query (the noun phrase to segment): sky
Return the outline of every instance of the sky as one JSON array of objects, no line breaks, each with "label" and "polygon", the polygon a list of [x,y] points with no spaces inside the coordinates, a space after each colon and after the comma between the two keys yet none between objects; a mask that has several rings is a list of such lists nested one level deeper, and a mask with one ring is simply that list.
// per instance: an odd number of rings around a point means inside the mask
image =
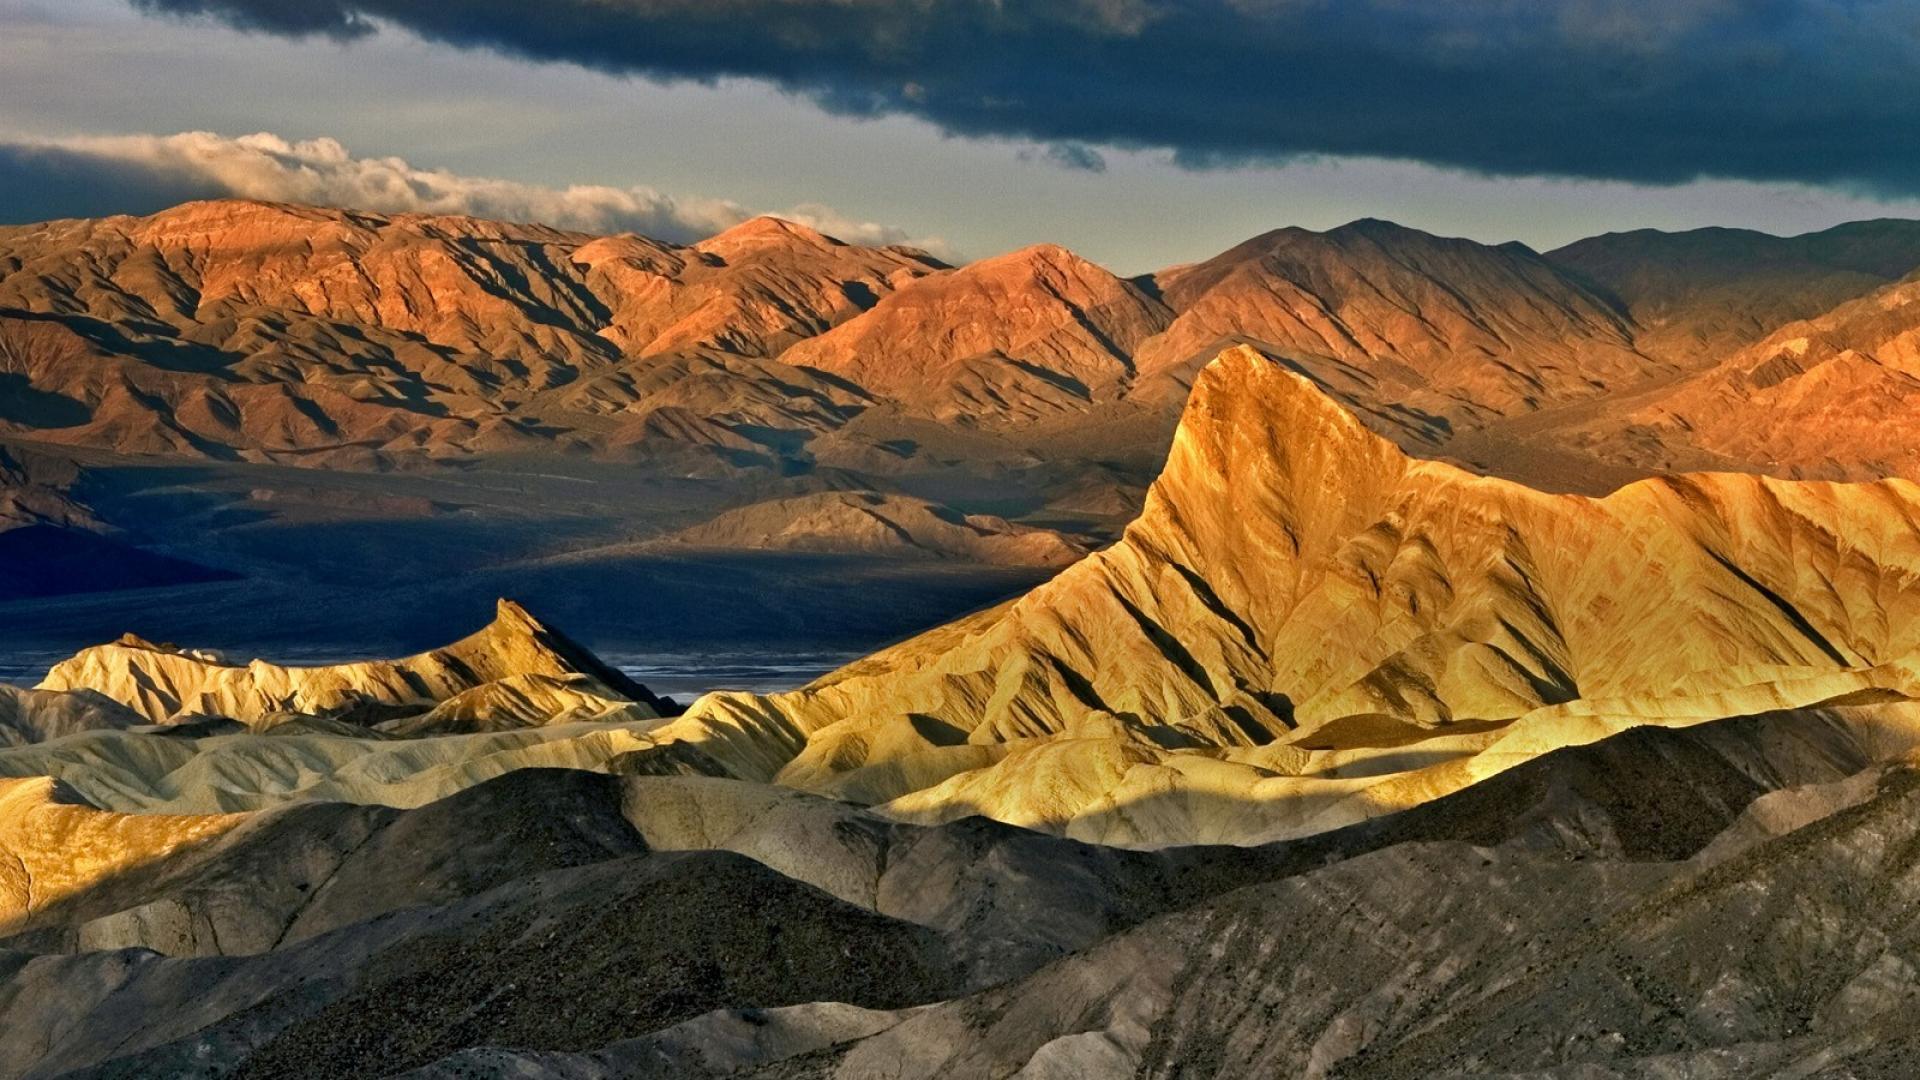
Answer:
[{"label": "sky", "polygon": [[1053,241],[1126,274],[1203,258],[1267,229],[1382,217],[1441,234],[1549,248],[1602,231],[1730,225],[1790,235],[1865,217],[1920,217],[1920,3],[1882,0],[545,0],[0,0],[0,222],[152,210],[188,198],[227,194],[390,210],[462,212],[690,241],[760,212],[784,213],[856,242],[912,242],[956,261]]}]

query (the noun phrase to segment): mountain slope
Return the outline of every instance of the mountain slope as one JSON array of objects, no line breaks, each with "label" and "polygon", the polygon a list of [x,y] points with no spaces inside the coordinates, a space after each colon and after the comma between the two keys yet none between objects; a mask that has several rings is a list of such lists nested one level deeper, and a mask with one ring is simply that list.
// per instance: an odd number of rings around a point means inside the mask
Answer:
[{"label": "mountain slope", "polygon": [[1920,477],[1920,455],[1910,435],[1920,421],[1920,277],[1908,277],[1807,321],[1792,323],[1630,413],[1624,440],[1605,428],[1589,428],[1586,435],[1603,450],[1657,467],[1669,459],[1674,445],[1697,447],[1726,459],[1784,475],[1854,480],[1878,476]]},{"label": "mountain slope", "polygon": [[121,730],[146,724],[147,718],[106,696],[91,690],[60,691],[23,689],[0,682],[0,747],[43,742],[84,731],[103,730]]},{"label": "mountain slope", "polygon": [[863,317],[794,347],[781,357],[785,362],[839,376],[899,403],[907,411],[951,423],[1013,424],[1077,410],[1112,397],[1133,371],[1132,354],[1141,342],[1164,327],[1171,315],[1161,303],[1103,269],[1057,246],[1041,245],[980,261],[886,297]]},{"label": "mountain slope", "polygon": [[[789,701],[810,714],[937,656],[948,673],[978,672],[988,686],[1019,668],[1050,691],[987,704],[990,696],[921,700],[899,679],[901,708],[928,708],[970,731],[980,724],[1030,732],[1103,706],[1154,723],[1194,719],[1236,692],[1287,695],[1296,724],[1376,711],[1424,724],[1499,716],[1573,697],[1612,696],[1731,668],[1787,664],[1825,670],[1901,658],[1919,642],[1900,614],[1920,601],[1900,591],[1872,597],[1811,587],[1841,573],[1897,586],[1920,553],[1905,508],[1914,497],[1905,485],[1797,485],[1738,475],[1677,477],[1641,483],[1602,500],[1550,495],[1404,456],[1285,368],[1242,348],[1225,353],[1200,379],[1166,469],[1122,542],[1013,604],[859,663]],[[1655,574],[1672,588],[1609,596],[1613,583]],[[1701,627],[1680,650],[1650,629]]]},{"label": "mountain slope", "polygon": [[1293,227],[1264,234],[1202,263],[1164,271],[1154,278],[1158,291],[1179,314],[1164,333],[1143,345],[1136,361],[1143,375],[1183,376],[1231,344],[1246,342],[1304,365],[1321,381],[1361,397],[1372,410],[1396,409],[1399,424],[1419,423],[1424,415],[1458,426],[1619,389],[1659,374],[1664,367],[1636,350],[1633,324],[1600,297],[1521,245],[1488,246],[1466,240],[1445,239],[1382,221],[1363,220],[1321,234]]},{"label": "mountain slope", "polygon": [[694,739],[748,774],[851,795],[921,820],[978,810],[1034,826],[1139,844],[1211,827],[1205,815],[1128,820],[1125,807],[1162,789],[1273,803],[1263,817],[1215,823],[1233,837],[1317,829],[1370,805],[1357,793],[1403,771],[1408,778],[1369,797],[1382,807],[1424,800],[1536,753],[1647,721],[1678,723],[1874,696],[1914,698],[1920,544],[1915,490],[1898,482],[1853,486],[1789,483],[1742,475],[1700,475],[1641,482],[1602,499],[1550,495],[1405,456],[1284,367],[1237,348],[1202,372],[1164,473],[1123,539],[1018,600],[909,641],[783,696],[712,695],[654,737]]},{"label": "mountain slope", "polygon": [[1672,232],[1644,229],[1590,237],[1547,253],[1546,258],[1618,298],[1642,329],[1638,339],[1648,351],[1680,361],[1713,360],[1756,341],[1786,323],[1814,317],[1920,268],[1920,222],[1887,219],[1849,223],[1819,232],[1783,237],[1743,229],[1711,228]]},{"label": "mountain slope", "polygon": [[[138,452],[205,456],[316,455],[362,463],[370,453],[475,451],[544,445],[566,430],[597,446],[605,433],[591,416],[635,405],[661,377],[626,371],[631,364],[715,354],[759,359],[858,313],[901,284],[942,268],[921,252],[853,247],[792,224],[759,218],[691,248],[630,236],[597,238],[540,227],[425,215],[385,215],[227,200],[183,205],[146,218],[106,218],[0,229],[0,375],[16,381],[30,411],[0,417],[9,430],[52,441]],[[579,388],[528,413],[533,398],[577,384]]]},{"label": "mountain slope", "polygon": [[901,247],[873,249],[846,244],[805,226],[770,216],[753,219],[684,249],[630,234],[593,240],[571,251],[570,264],[585,271],[587,288],[612,308],[601,334],[630,356],[658,356],[714,351],[743,356],[775,356],[794,342],[818,334],[864,311],[884,295],[944,266],[924,253]]},{"label": "mountain slope", "polygon": [[[1054,1067],[1079,1076],[1210,1060],[1235,1073],[1429,1075],[1461,1063],[1556,1069],[1632,1063],[1651,1051],[1793,1056],[1840,1034],[1848,1053],[1896,1052],[1901,980],[1881,977],[1899,954],[1909,867],[1912,775],[1879,767],[1891,748],[1837,717],[1777,714],[1672,731],[1644,730],[1540,758],[1451,797],[1335,833],[1252,850],[1107,851],[973,819],[931,829],[896,824],[843,804],[718,779],[525,770],[414,811],[308,803],[224,819],[225,829],[52,900],[1,950],[0,1045],[20,1068],[102,1067],[96,1075],[345,1074],[439,1061],[420,1076],[682,1076],[786,1062],[785,1075],[899,1075]],[[1590,1008],[1634,1045],[1565,1039],[1564,1017]],[[1796,1032],[1788,986],[1825,1000],[1834,1023]],[[1767,950],[1727,947],[1725,909]],[[39,866],[64,840],[18,849]],[[1884,930],[1862,942],[1832,929],[1865,924]],[[1726,1008],[1727,983],[1753,992]],[[1680,1010],[1645,1016],[1642,1000]]]},{"label": "mountain slope", "polygon": [[87,893],[125,871],[215,839],[244,822],[241,815],[145,815],[102,812],[89,805],[70,788],[48,777],[0,780],[0,884],[0,934],[24,928],[45,909]]},{"label": "mountain slope", "polygon": [[1916,1001],[1906,972],[1914,931],[1916,775],[1910,765],[1868,779],[1861,801],[1829,810],[1797,830],[1730,854],[1708,853],[1687,863],[1571,862],[1455,843],[1401,845],[1268,885],[1245,889],[1156,920],[1006,986],[914,1013],[793,1073],[849,1079],[892,1075],[892,1062],[915,1060],[927,1075],[1183,1075],[1192,1073],[1318,1077],[1902,1075],[1912,1061]]},{"label": "mountain slope", "polygon": [[52,957],[6,952],[9,992],[0,998],[0,1058],[47,1076],[90,1068],[105,1076],[362,1076],[392,1073],[490,1039],[540,1049],[589,1049],[727,1007],[753,1009],[835,999],[872,1008],[898,1008],[951,996],[959,986],[939,935],[847,905],[738,856],[712,853],[634,855],[512,878],[469,898],[409,908],[254,957],[168,957],[138,949]]},{"label": "mountain slope", "polygon": [[[89,844],[119,860],[77,889],[52,889],[21,932],[0,942],[0,1046],[7,1062],[36,1076],[98,1066],[82,1075],[352,1075],[451,1058],[430,1075],[673,1076],[787,1059],[798,1075],[867,1075],[869,1068],[1043,1064],[1094,1065],[1140,1053],[1144,1033],[1185,1062],[1252,1053],[1285,1074],[1374,1061],[1379,1054],[1510,1053],[1507,1032],[1529,1029],[1546,1010],[1495,1008],[1515,972],[1560,1000],[1585,977],[1575,945],[1638,920],[1652,938],[1647,956],[1736,963],[1739,950],[1697,950],[1683,911],[1738,901],[1749,881],[1792,880],[1827,857],[1836,825],[1865,813],[1880,823],[1852,834],[1864,841],[1905,819],[1902,771],[1876,765],[1898,751],[1840,717],[1777,714],[1677,731],[1642,731],[1540,758],[1450,798],[1334,833],[1257,849],[1105,850],[974,819],[931,828],[902,825],[841,803],[707,777],[522,770],[412,811],[309,802],[216,819],[107,814],[65,799],[14,815],[4,848],[32,868],[50,867],[104,830],[178,833],[171,845]],[[1832,904],[1901,880],[1902,857],[1873,861],[1871,843],[1857,843],[1838,883],[1802,883],[1758,923],[1771,926],[1809,895],[1822,922],[1846,915]],[[1873,948],[1851,961],[1815,937],[1774,951],[1798,980],[1825,956],[1849,972],[1875,968]],[[1294,1007],[1250,1010],[1278,979]],[[1506,958],[1489,972],[1453,959],[1479,949]],[[1419,1015],[1443,1017],[1451,1037],[1427,1040]],[[1218,1027],[1240,1030],[1249,1049],[1221,1049]],[[1530,929],[1521,946],[1487,947],[1517,925]],[[1847,1000],[1881,1000],[1868,979]],[[1356,1014],[1379,1020],[1341,1036]]]}]

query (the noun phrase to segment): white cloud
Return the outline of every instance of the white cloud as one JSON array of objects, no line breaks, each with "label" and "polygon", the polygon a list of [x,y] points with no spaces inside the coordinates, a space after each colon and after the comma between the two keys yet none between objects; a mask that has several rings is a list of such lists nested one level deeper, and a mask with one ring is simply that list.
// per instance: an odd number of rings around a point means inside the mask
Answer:
[{"label": "white cloud", "polygon": [[913,238],[900,229],[844,216],[828,207],[810,203],[783,210],[759,211],[722,198],[675,196],[644,186],[575,185],[554,187],[418,167],[399,157],[356,157],[336,139],[325,137],[294,141],[266,132],[234,137],[198,131],[167,135],[142,134],[6,140],[5,144],[23,151],[58,154],[69,165],[92,161],[123,176],[129,172],[151,174],[156,184],[171,190],[199,190],[236,197],[331,206],[388,213],[426,212],[540,223],[595,233],[636,232],[681,243],[708,236],[762,213],[774,213],[855,244],[911,243],[944,254],[946,246],[939,238]]}]

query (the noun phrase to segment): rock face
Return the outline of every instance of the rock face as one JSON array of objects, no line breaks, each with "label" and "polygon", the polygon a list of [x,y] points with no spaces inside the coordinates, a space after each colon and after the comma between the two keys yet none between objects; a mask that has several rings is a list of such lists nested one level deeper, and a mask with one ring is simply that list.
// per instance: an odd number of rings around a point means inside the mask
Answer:
[{"label": "rock face", "polygon": [[728,511],[709,521],[674,534],[667,544],[736,550],[860,552],[893,557],[958,559],[994,565],[1064,566],[1085,555],[1085,547],[1056,531],[1016,525],[990,515],[967,515],[941,505],[906,496],[857,491],[820,493],[758,503]]},{"label": "rock face", "polygon": [[[710,743],[743,773],[866,799],[921,821],[972,811],[1112,842],[1237,839],[1294,832],[1431,796],[1528,756],[1646,720],[1674,722],[1872,697],[1913,698],[1918,594],[1904,585],[1920,568],[1915,489],[1899,481],[1863,485],[1797,484],[1744,475],[1682,476],[1642,482],[1602,499],[1549,495],[1404,455],[1291,371],[1245,348],[1229,351],[1201,374],[1163,475],[1122,540],[1018,600],[901,644],[784,696],[712,695],[656,736]],[[1126,808],[1165,793],[1223,793],[1273,804],[1256,822],[1235,816],[1212,831],[1203,812],[1129,820]]]},{"label": "rock face", "polygon": [[197,716],[218,716],[255,724],[284,713],[355,717],[365,723],[427,713],[418,723],[436,730],[478,730],[560,718],[648,719],[671,707],[510,601],[501,600],[493,623],[453,645],[408,658],[314,667],[286,667],[258,660],[239,666],[210,655],[161,646],[132,637],[86,650],[54,667],[39,686],[48,691],[91,689],[126,705],[156,724]]}]

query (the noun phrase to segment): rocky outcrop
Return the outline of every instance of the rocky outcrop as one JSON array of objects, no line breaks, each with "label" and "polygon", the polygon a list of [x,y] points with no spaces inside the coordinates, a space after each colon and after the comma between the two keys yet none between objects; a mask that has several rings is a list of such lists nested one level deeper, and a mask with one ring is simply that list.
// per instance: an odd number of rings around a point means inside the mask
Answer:
[{"label": "rocky outcrop", "polygon": [[[90,689],[123,703],[156,724],[205,714],[256,723],[286,712],[350,717],[365,724],[436,711],[428,726],[452,725],[479,730],[562,717],[646,719],[673,708],[512,602],[501,599],[494,622],[465,640],[409,658],[314,667],[289,667],[258,660],[236,665],[212,654],[157,645],[132,636],[86,650],[55,666],[39,686],[43,691]],[[538,708],[530,706],[529,690],[540,698]]]}]

